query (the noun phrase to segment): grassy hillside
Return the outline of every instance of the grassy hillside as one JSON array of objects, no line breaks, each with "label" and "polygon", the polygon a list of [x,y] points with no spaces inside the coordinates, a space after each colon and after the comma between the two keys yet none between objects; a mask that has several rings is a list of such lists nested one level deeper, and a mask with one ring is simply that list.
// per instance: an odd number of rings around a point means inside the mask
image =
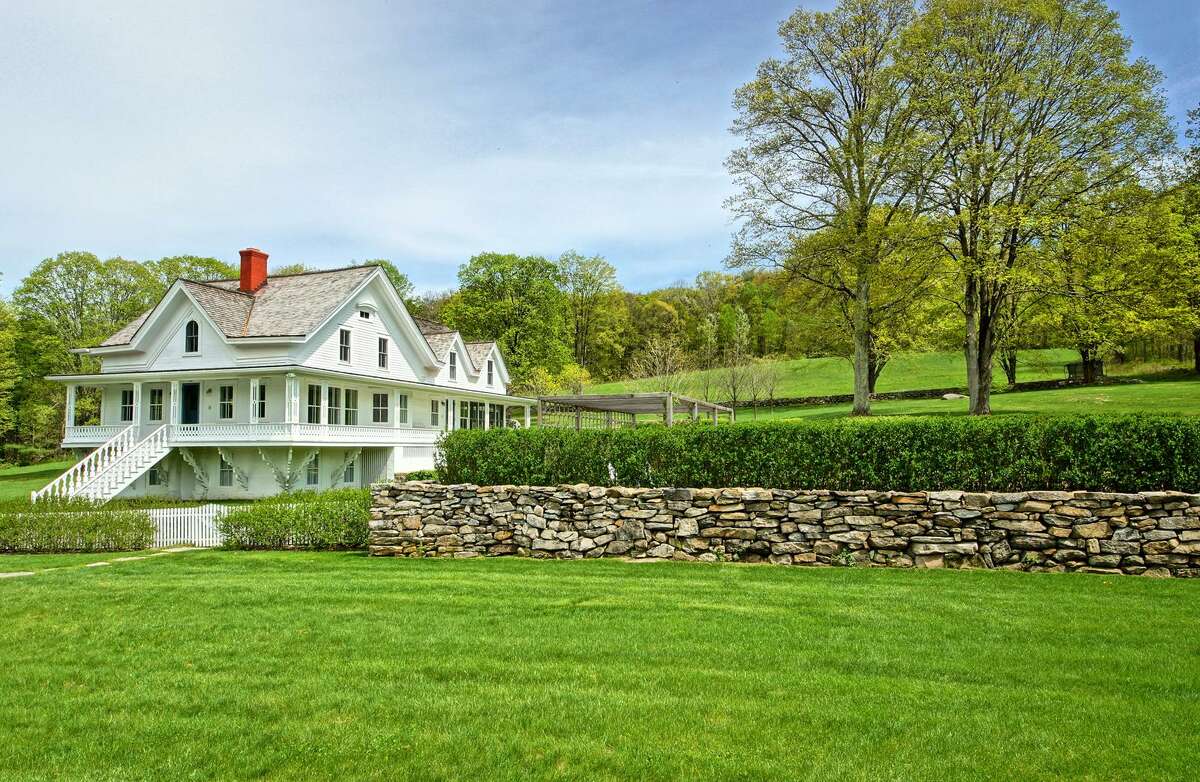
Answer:
[{"label": "grassy hillside", "polygon": [[[1150,381],[1127,385],[1080,387],[994,394],[992,398],[993,413],[998,415],[1022,413],[1057,414],[1084,413],[1127,413],[1146,412],[1200,415],[1200,378]],[[918,400],[874,401],[872,405],[872,415],[966,415],[967,400],[922,399]],[[751,410],[738,410],[738,421],[830,418],[848,415],[851,408],[847,404]]]},{"label": "grassy hillside", "polygon": [[[962,353],[950,352],[908,354],[895,357],[885,368],[877,384],[877,392],[965,387],[965,368]],[[851,364],[843,358],[813,358],[778,361],[781,375],[775,395],[779,398],[848,394],[853,392],[853,376]],[[1065,365],[1078,360],[1078,352],[1068,349],[1022,350],[1019,355],[1018,382],[1066,378]],[[588,393],[615,393],[652,390],[656,387],[652,381],[638,380],[626,380],[599,384],[587,388]],[[1132,364],[1123,366],[1114,365],[1108,368],[1111,374],[1146,372],[1149,367]],[[998,387],[1005,386],[1005,375],[998,364],[994,373]],[[696,386],[698,377],[704,373],[690,373],[686,386]]]},{"label": "grassy hillside", "polygon": [[27,498],[31,491],[40,489],[64,472],[73,462],[64,459],[64,461],[46,462],[24,467],[12,467],[0,468],[0,500],[4,500],[16,498]]}]

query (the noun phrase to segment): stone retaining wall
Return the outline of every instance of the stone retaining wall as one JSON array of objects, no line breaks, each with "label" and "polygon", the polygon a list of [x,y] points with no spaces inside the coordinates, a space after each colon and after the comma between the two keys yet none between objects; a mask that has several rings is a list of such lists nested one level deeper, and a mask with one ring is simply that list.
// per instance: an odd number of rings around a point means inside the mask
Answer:
[{"label": "stone retaining wall", "polygon": [[448,485],[411,482],[375,485],[369,545],[371,555],[467,557],[508,555],[561,558],[613,556],[684,560],[762,562],[781,564],[855,564],[906,567],[992,567],[1200,577],[1200,496],[1165,491],[1134,494],[1040,491],[1014,493],[834,491],[791,491],[754,488],[696,489],[646,489],[594,487],[584,485],[549,487]]}]

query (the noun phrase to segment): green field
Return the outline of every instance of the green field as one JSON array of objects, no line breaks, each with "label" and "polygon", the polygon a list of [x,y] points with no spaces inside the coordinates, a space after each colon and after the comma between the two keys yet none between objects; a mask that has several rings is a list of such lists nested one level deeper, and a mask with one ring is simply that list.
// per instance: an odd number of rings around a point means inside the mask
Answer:
[{"label": "green field", "polygon": [[40,489],[70,467],[73,462],[66,460],[62,460],[23,467],[10,467],[0,468],[0,500],[28,498],[30,492]]},{"label": "green field", "polygon": [[[938,352],[900,355],[891,360],[879,377],[876,392],[966,387],[964,360],[961,352]],[[853,390],[853,372],[849,362],[841,358],[810,358],[778,361],[780,379],[774,395],[778,398],[786,398],[850,394]],[[1023,382],[1066,378],[1065,365],[1079,360],[1077,351],[1066,349],[1043,349],[1019,352],[1018,381]],[[653,390],[657,387],[652,380],[625,380],[588,386],[587,393],[618,393],[634,391]],[[1173,369],[1182,365],[1166,364],[1132,364],[1108,366],[1107,370],[1112,375],[1143,374],[1163,369]],[[1005,387],[1005,376],[998,364],[995,369],[997,388]],[[685,385],[696,386],[698,377],[704,373],[697,372],[688,374]],[[709,370],[719,375],[720,370]]]},{"label": "green field", "polygon": [[73,568],[0,581],[0,779],[528,779],[837,778],[841,779],[1190,778],[1200,762],[1200,657],[1192,629],[1200,617],[1200,583],[1121,577],[868,569],[820,569],[664,563],[369,559],[359,554],[191,552],[97,568]]},{"label": "green field", "polygon": [[[1080,387],[993,394],[992,399],[993,414],[997,414],[1148,413],[1171,413],[1200,415],[1200,379],[1156,380],[1133,384]],[[967,415],[967,400],[946,400],[938,398],[918,400],[883,400],[871,402],[872,415]],[[737,421],[837,418],[849,415],[852,406],[848,404],[778,408],[738,409]]]}]

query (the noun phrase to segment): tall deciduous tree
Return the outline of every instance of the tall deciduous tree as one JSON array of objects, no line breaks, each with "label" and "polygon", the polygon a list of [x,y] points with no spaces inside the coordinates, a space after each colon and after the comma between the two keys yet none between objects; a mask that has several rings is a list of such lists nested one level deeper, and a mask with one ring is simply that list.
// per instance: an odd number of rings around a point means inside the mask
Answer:
[{"label": "tall deciduous tree", "polygon": [[366,261],[363,265],[370,266],[378,266],[382,268],[392,284],[400,298],[407,304],[414,300],[415,288],[408,276],[399,270],[389,259],[374,259]]},{"label": "tall deciduous tree", "polygon": [[942,157],[931,190],[948,221],[945,248],[960,265],[970,412],[989,414],[993,359],[1011,323],[1012,299],[1036,288],[1035,254],[1027,249],[1052,231],[1056,215],[1091,193],[1121,185],[1137,177],[1170,143],[1170,130],[1159,91],[1160,73],[1145,60],[1132,60],[1116,14],[1098,0],[930,0],[922,16],[907,32],[899,55],[925,130]]},{"label": "tall deciduous tree", "polygon": [[[748,144],[731,156],[727,164],[741,190],[728,204],[742,222],[730,260],[733,265],[775,265],[844,299],[852,315],[854,350],[854,414],[869,413],[870,298],[876,267],[888,261],[895,239],[893,220],[918,211],[923,182],[917,118],[908,96],[908,86],[894,66],[899,36],[916,15],[911,0],[842,0],[832,12],[796,11],[779,29],[788,59],[763,62],[754,81],[738,90],[734,101],[739,114],[733,128]],[[796,238],[818,231],[835,231],[840,241],[832,253],[796,254]]]},{"label": "tall deciduous tree", "polygon": [[16,360],[16,320],[7,303],[0,299],[0,442],[5,440],[15,426],[15,393],[20,370]]},{"label": "tall deciduous tree", "polygon": [[442,311],[445,322],[462,332],[468,340],[496,340],[505,352],[515,384],[519,388],[532,369],[539,366],[553,374],[560,373],[571,355],[565,339],[566,323],[566,300],[559,287],[560,279],[558,269],[553,262],[538,256],[520,256],[513,254],[484,253],[474,257],[459,269],[459,291],[447,302]]},{"label": "tall deciduous tree", "polygon": [[561,286],[567,298],[575,364],[591,372],[596,368],[596,360],[605,342],[611,341],[611,329],[620,321],[618,310],[623,308],[621,289],[616,278],[616,269],[601,256],[585,257],[574,251],[568,251],[558,259],[558,267]]}]

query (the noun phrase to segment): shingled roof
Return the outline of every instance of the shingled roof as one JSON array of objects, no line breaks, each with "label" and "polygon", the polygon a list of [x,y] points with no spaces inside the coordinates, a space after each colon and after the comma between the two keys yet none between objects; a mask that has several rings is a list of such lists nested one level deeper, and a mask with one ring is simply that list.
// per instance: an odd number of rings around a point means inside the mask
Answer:
[{"label": "shingled roof", "polygon": [[466,342],[467,350],[474,366],[478,368],[482,368],[490,351],[496,343],[492,341]]},{"label": "shingled roof", "polygon": [[[368,276],[377,271],[378,267],[366,266],[269,277],[266,284],[253,294],[239,291],[239,280],[226,280],[210,282],[180,281],[182,285],[227,338],[305,336],[327,319]],[[149,315],[148,310],[100,345],[106,347],[129,344]]]}]

